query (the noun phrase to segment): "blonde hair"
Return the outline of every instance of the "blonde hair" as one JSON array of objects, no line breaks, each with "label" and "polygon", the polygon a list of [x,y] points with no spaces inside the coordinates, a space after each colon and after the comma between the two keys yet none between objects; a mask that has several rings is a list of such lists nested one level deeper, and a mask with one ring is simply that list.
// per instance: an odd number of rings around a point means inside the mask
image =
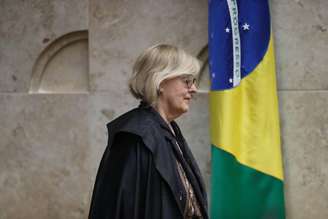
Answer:
[{"label": "blonde hair", "polygon": [[151,47],[147,49],[142,53],[138,57],[133,67],[133,71],[132,76],[129,81],[129,89],[132,94],[136,99],[140,99],[148,104],[153,105],[156,101],[158,97],[158,93],[160,83],[164,80],[169,78],[173,78],[182,75],[193,75],[196,79],[200,69],[200,64],[198,60],[194,57],[187,53],[183,50],[174,46],[165,44],[159,44]]}]

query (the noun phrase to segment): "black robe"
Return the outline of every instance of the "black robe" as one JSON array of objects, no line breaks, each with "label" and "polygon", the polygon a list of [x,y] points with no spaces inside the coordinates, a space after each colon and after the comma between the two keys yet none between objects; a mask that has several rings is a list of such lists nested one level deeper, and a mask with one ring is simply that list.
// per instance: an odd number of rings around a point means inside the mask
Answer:
[{"label": "black robe", "polygon": [[[171,124],[177,136],[174,136],[167,125],[162,118],[152,107],[142,105],[118,117],[107,125],[109,135],[108,144],[101,161],[97,175],[90,207],[89,219],[170,219],[183,218],[183,211],[185,207],[186,195],[185,190],[180,180],[179,174],[176,165],[176,160],[180,161],[193,188],[200,207],[203,218],[208,218],[206,192],[200,171],[192,154],[176,123]],[[177,143],[178,142],[183,153],[183,157],[178,150]]]}]

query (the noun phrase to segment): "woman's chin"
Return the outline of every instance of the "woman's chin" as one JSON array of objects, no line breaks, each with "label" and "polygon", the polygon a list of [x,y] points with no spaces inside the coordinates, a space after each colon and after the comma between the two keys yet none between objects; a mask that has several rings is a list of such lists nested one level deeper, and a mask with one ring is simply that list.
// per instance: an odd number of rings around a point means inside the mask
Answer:
[{"label": "woman's chin", "polygon": [[182,110],[184,114],[185,113],[189,111],[189,106],[190,105],[186,104],[182,107],[181,112]]}]

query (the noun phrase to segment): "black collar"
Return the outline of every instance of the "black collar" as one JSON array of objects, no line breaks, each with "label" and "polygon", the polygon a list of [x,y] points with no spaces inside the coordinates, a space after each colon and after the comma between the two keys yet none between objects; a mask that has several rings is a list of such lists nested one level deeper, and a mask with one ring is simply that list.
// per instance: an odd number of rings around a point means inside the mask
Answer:
[{"label": "black collar", "polygon": [[[144,109],[152,113],[152,114],[158,123],[159,123],[160,127],[164,129],[170,136],[166,136],[169,137],[175,137],[174,133],[173,134],[169,126],[163,118],[159,113],[157,110],[156,110],[150,105],[143,101],[140,101],[138,108]],[[178,131],[175,127],[177,127],[177,125],[175,121],[171,121],[170,123],[172,127],[174,130],[174,132]]]}]

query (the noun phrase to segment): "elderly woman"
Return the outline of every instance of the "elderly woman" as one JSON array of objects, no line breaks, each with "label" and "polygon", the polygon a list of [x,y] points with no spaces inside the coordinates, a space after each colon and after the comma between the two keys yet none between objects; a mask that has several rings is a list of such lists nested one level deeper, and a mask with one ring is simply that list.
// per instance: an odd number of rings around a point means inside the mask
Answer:
[{"label": "elderly woman", "polygon": [[141,100],[141,104],[136,108],[126,113],[107,124],[109,136],[108,145],[99,167],[90,208],[89,219],[167,219],[190,218],[208,218],[206,192],[201,174],[194,158],[178,126],[174,120],[188,111],[190,102],[196,90],[195,79],[199,70],[199,63],[196,59],[182,50],[173,46],[160,44],[147,49],[138,58],[133,69],[133,74],[129,84],[130,90],[134,97]]}]

